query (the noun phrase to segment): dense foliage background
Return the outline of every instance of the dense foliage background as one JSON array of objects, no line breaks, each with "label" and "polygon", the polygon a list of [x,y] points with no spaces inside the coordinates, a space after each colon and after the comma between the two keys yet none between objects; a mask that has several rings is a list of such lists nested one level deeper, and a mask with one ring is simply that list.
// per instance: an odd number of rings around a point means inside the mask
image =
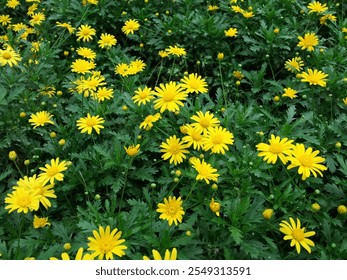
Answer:
[{"label": "dense foliage background", "polygon": [[[23,259],[29,257],[39,259],[60,258],[65,242],[72,245],[68,252],[73,259],[79,247],[87,249],[88,237],[100,226],[121,229],[126,247],[124,259],[141,259],[155,249],[162,253],[167,249],[177,248],[179,259],[343,259],[347,257],[347,237],[346,214],[337,206],[346,205],[347,171],[347,117],[347,58],[347,3],[343,1],[320,1],[329,8],[321,13],[309,12],[308,6],[312,1],[297,0],[217,1],[183,0],[86,1],[74,0],[21,1],[14,8],[8,7],[13,1],[0,0],[0,16],[9,15],[11,21],[7,24],[1,16],[0,45],[5,50],[8,44],[22,57],[17,66],[0,65],[0,259]],[[199,111],[210,111],[234,136],[234,142],[223,155],[189,148],[190,153],[182,163],[175,165],[163,160],[160,145],[173,135],[184,137],[180,127]],[[56,181],[54,187],[56,198],[49,199],[53,206],[26,213],[7,212],[5,199],[21,177],[39,174],[41,168],[55,158],[69,162],[62,181]],[[178,113],[165,111],[150,130],[139,129],[146,115],[158,113],[150,103],[140,106],[131,99],[139,87],[154,87],[173,81],[178,82],[189,73],[196,73],[206,80],[209,92],[189,95]],[[319,151],[327,168],[323,175],[302,180],[296,169],[287,169],[279,160],[271,165],[258,156],[257,143],[268,143],[271,134],[290,139]],[[95,70],[103,75],[107,88],[113,88],[113,98],[101,102],[77,92],[75,86],[81,75],[72,71],[71,65],[79,56],[76,51],[79,47],[88,47],[96,53]],[[279,223],[289,217],[298,218],[307,230],[317,232],[310,239],[315,242],[311,255],[303,249],[299,255],[279,230]],[[182,197],[184,213],[182,224],[169,226],[167,221],[159,219],[158,203],[173,195]],[[302,70],[317,69],[328,74],[326,87],[302,82],[297,73],[286,70],[285,62],[299,56],[304,63]],[[187,159],[193,156],[203,158],[219,171],[218,182],[196,181],[197,173]],[[99,134],[80,133],[75,122],[88,114],[104,117],[105,121]],[[123,76],[114,72],[116,65],[141,59],[146,65],[144,70],[134,75]],[[34,128],[29,121],[31,115],[40,111],[50,112],[54,123]],[[310,32],[316,33],[319,40],[313,51],[300,48],[298,37]],[[77,40],[76,31],[82,25],[88,25],[97,31],[90,41]],[[102,33],[113,34],[118,43],[108,49],[99,47],[98,41]],[[161,57],[158,52],[177,45],[186,51],[186,55]],[[121,29],[129,19],[137,20],[141,27],[132,34],[126,35]],[[37,5],[35,13],[42,12],[46,19],[31,25],[28,10],[33,4]],[[33,216],[48,217],[49,226],[33,228]],[[130,157],[123,147],[140,144],[140,153]],[[212,198],[221,204],[219,217],[209,207]],[[296,99],[282,96],[286,87],[297,90]],[[71,35],[67,28],[58,26],[56,22],[68,23],[76,29]],[[230,28],[237,28],[237,35],[229,38],[224,32]],[[232,5],[253,13],[245,16],[233,10]],[[273,209],[273,215],[266,220],[262,214],[265,209]],[[16,32],[14,27],[21,22],[27,27]],[[11,150],[17,153],[15,160],[8,158]],[[328,14],[334,16],[324,22],[320,18]],[[40,44],[37,50],[33,49],[33,42]],[[321,209],[311,207],[317,202]]]}]

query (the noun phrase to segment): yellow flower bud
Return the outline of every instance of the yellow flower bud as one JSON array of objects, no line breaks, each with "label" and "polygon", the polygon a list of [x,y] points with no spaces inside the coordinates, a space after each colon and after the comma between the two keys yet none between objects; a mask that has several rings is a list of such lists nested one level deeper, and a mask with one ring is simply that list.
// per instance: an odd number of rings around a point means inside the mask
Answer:
[{"label": "yellow flower bud", "polygon": [[213,190],[217,190],[218,189],[218,185],[214,183],[214,185],[213,183],[211,187]]},{"label": "yellow flower bud", "polygon": [[275,32],[276,34],[280,32],[280,29],[279,28],[275,28],[274,30],[274,34]]},{"label": "yellow flower bud", "polygon": [[17,155],[15,151],[10,151],[8,156],[11,161],[15,161],[17,159]]},{"label": "yellow flower bud", "polygon": [[280,98],[279,96],[275,96],[273,99],[274,102],[279,102]]},{"label": "yellow flower bud", "polygon": [[58,144],[62,146],[65,145],[66,142],[65,139],[61,139],[61,141],[60,139],[58,143],[60,143]]},{"label": "yellow flower bud", "polygon": [[216,214],[218,216],[220,216],[219,209],[220,211],[221,204],[217,202],[214,201],[214,198],[212,198],[210,204],[209,203],[210,210]]},{"label": "yellow flower bud", "polygon": [[187,125],[184,125],[180,126],[180,132],[183,134],[187,134],[188,130],[186,126]]},{"label": "yellow flower bud", "polygon": [[26,117],[26,113],[25,112],[21,112],[20,115],[21,118],[25,118]]},{"label": "yellow flower bud", "polygon": [[51,132],[50,135],[51,138],[55,138],[57,136],[55,132]]},{"label": "yellow flower bud", "polygon": [[191,236],[192,234],[193,233],[189,230],[187,230],[186,233],[187,236]]},{"label": "yellow flower bud", "polygon": [[217,58],[219,60],[223,60],[224,58],[224,53],[218,53]]},{"label": "yellow flower bud", "polygon": [[344,205],[339,205],[337,209],[337,212],[340,214],[346,214],[347,212],[347,207]]},{"label": "yellow flower bud", "polygon": [[311,206],[311,210],[314,212],[318,212],[321,208],[321,206],[317,203],[313,203]]},{"label": "yellow flower bud", "polygon": [[71,249],[71,244],[69,243],[65,243],[63,246],[64,250],[68,251],[69,250]]},{"label": "yellow flower bud", "polygon": [[267,209],[265,209],[262,214],[263,218],[267,220],[271,219],[272,215],[273,217],[274,210],[269,208]]},{"label": "yellow flower bud", "polygon": [[28,166],[30,164],[30,160],[25,160],[24,163],[25,166]]},{"label": "yellow flower bud", "polygon": [[177,177],[181,176],[182,172],[180,170],[176,170],[175,173],[175,174]]},{"label": "yellow flower bud", "polygon": [[342,146],[343,145],[339,142],[336,142],[335,144],[335,148],[340,149]]}]

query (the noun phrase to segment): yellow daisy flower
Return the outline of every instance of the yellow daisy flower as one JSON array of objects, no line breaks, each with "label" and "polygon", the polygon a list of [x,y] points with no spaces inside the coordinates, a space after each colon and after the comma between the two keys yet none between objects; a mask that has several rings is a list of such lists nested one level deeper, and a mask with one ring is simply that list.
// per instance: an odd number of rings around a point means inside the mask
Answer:
[{"label": "yellow daisy flower", "polygon": [[291,152],[292,155],[287,158],[291,163],[287,168],[290,169],[298,167],[298,173],[302,175],[302,180],[306,180],[312,173],[314,177],[317,177],[317,172],[320,176],[324,176],[321,171],[327,170],[327,167],[321,164],[326,160],[322,157],[318,156],[319,152],[318,150],[315,151],[310,147],[306,150],[304,144],[296,144],[296,145]]},{"label": "yellow daisy flower", "polygon": [[169,198],[164,198],[164,203],[159,203],[157,208],[156,211],[162,214],[158,217],[161,219],[167,220],[170,227],[174,222],[176,226],[177,225],[182,222],[183,216],[185,213],[182,206],[182,202],[181,197],[176,198],[175,196],[169,196]]},{"label": "yellow daisy flower", "polygon": [[55,159],[51,159],[51,165],[49,164],[45,164],[45,167],[40,167],[39,169],[43,172],[39,174],[39,178],[42,178],[44,184],[48,182],[50,182],[50,184],[54,184],[55,180],[59,181],[63,181],[64,177],[63,171],[67,170],[67,162],[64,160],[60,162],[59,161],[59,157]]},{"label": "yellow daisy flower", "polygon": [[103,226],[99,226],[99,231],[93,230],[93,237],[88,237],[89,242],[88,245],[88,250],[93,252],[92,255],[100,260],[104,259],[109,260],[113,260],[115,255],[121,257],[125,255],[124,249],[127,249],[127,246],[121,244],[125,242],[125,239],[120,239],[122,232],[115,228],[111,231],[110,226],[107,226],[105,230]]},{"label": "yellow daisy flower", "polygon": [[184,106],[183,102],[182,101],[186,99],[187,95],[183,90],[183,89],[180,85],[175,82],[171,82],[164,84],[160,84],[159,87],[155,87],[155,94],[157,97],[155,101],[154,102],[154,108],[156,109],[160,109],[160,113],[162,113],[167,110],[173,112],[179,111],[179,106]]},{"label": "yellow daisy flower", "polygon": [[218,181],[219,174],[215,172],[218,172],[218,170],[214,168],[208,163],[206,163],[202,158],[201,162],[200,159],[196,158],[194,158],[190,160],[190,161],[193,167],[198,173],[197,177],[196,175],[196,180],[205,180],[205,181],[208,185],[210,182],[210,180],[216,182]]},{"label": "yellow daisy flower", "polygon": [[165,141],[167,142],[161,142],[163,143],[159,146],[163,149],[159,150],[165,154],[161,155],[164,160],[168,160],[169,158],[170,165],[172,162],[175,166],[176,165],[182,162],[186,157],[185,153],[189,153],[189,151],[185,149],[189,146],[186,144],[174,135],[175,136],[171,136]]},{"label": "yellow daisy flower", "polygon": [[40,111],[35,114],[31,114],[30,116],[29,123],[34,126],[34,128],[38,127],[39,126],[43,126],[46,124],[54,124],[54,123],[51,119],[53,116],[49,113],[46,111]]},{"label": "yellow daisy flower", "polygon": [[287,157],[291,155],[294,145],[292,144],[295,140],[288,140],[288,138],[284,138],[282,139],[278,136],[271,134],[271,138],[269,141],[270,144],[262,143],[256,145],[257,149],[257,150],[261,152],[257,154],[259,155],[257,156],[264,157],[263,161],[265,161],[269,164],[275,164],[278,158],[281,160],[283,164],[286,164],[288,160]]},{"label": "yellow daisy flower", "polygon": [[181,87],[185,89],[186,91],[186,93],[206,93],[207,91],[207,84],[204,78],[200,78],[202,77],[197,75],[199,74],[193,73],[195,74],[190,74],[187,76],[181,79]]},{"label": "yellow daisy flower", "polygon": [[86,133],[91,134],[93,129],[95,130],[97,134],[100,134],[100,129],[102,129],[105,127],[101,125],[106,121],[102,118],[98,116],[100,115],[95,116],[91,116],[88,112],[87,117],[78,119],[77,122],[77,126],[80,131],[81,129],[81,133]]},{"label": "yellow daisy flower", "polygon": [[311,253],[311,247],[315,246],[314,242],[307,238],[312,236],[316,234],[314,231],[305,232],[305,227],[301,228],[301,223],[299,219],[297,218],[295,223],[294,219],[290,217],[290,219],[289,217],[290,223],[286,220],[282,220],[280,224],[280,231],[285,234],[284,238],[282,239],[287,240],[291,240],[290,246],[294,246],[295,245],[297,253],[300,254],[301,250],[301,246],[306,249],[308,253]]}]

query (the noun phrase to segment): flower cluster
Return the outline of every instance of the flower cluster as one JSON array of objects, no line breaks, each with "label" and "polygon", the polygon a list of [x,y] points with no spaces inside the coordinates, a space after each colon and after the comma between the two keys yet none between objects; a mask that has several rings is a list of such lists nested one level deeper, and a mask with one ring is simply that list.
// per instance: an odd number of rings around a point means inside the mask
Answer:
[{"label": "flower cluster", "polygon": [[275,164],[278,158],[282,161],[283,165],[289,162],[288,170],[297,167],[298,167],[298,173],[302,176],[302,180],[306,180],[312,174],[316,178],[318,173],[321,176],[323,176],[322,171],[327,170],[327,167],[322,164],[325,160],[322,156],[318,156],[319,152],[318,150],[314,150],[310,147],[306,149],[304,144],[299,143],[293,144],[294,140],[288,140],[288,138],[281,138],[272,134],[268,144],[264,143],[260,143],[256,145],[258,152],[259,150],[258,156],[264,157],[264,161],[267,161],[267,163]]}]

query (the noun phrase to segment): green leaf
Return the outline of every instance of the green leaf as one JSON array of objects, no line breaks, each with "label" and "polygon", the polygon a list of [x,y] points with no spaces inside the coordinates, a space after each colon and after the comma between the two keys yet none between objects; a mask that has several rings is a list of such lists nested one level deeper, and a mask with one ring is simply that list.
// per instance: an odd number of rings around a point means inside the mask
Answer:
[{"label": "green leaf", "polygon": [[52,234],[53,234],[57,236],[61,237],[64,242],[68,242],[71,239],[67,229],[65,228],[63,223],[61,222],[52,222]]},{"label": "green leaf", "polygon": [[5,98],[7,94],[7,90],[5,88],[1,87],[0,90],[0,105],[2,105],[7,106],[8,104],[7,100]]},{"label": "green leaf", "polygon": [[290,106],[287,110],[286,123],[290,123],[295,119],[294,117],[296,113],[296,109],[295,106]]},{"label": "green leaf", "polygon": [[231,227],[230,226],[229,231],[231,234],[232,239],[234,240],[237,245],[240,245],[242,242],[243,235],[241,231],[235,227]]}]

